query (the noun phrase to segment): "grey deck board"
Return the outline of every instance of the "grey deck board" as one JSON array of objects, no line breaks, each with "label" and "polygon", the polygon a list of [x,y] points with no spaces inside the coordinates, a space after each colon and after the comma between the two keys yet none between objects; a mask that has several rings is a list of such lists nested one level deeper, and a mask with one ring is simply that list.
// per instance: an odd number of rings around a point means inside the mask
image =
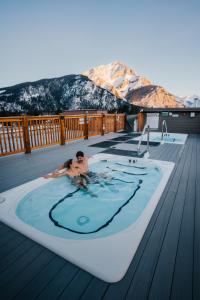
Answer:
[{"label": "grey deck board", "polygon": [[[0,238],[0,250],[2,246],[3,248],[5,245],[16,237],[16,232],[14,231],[7,230],[9,231],[4,231],[1,237]],[[18,232],[17,235],[19,234]]]},{"label": "grey deck board", "polygon": [[171,299],[192,299],[193,295],[193,261],[194,223],[195,194],[195,189],[196,167],[196,148],[194,144],[192,155],[191,165],[189,169],[189,173],[187,186],[185,196],[184,207],[179,237],[179,241],[177,250],[176,259],[173,277],[172,290],[171,295]]},{"label": "grey deck board", "polygon": [[57,299],[64,291],[73,279],[74,278],[75,278],[79,271],[79,268],[74,265],[70,263],[66,262],[66,263],[62,269],[58,272],[53,280],[49,283],[39,295],[37,298],[38,300],[42,300],[46,299],[51,300]]},{"label": "grey deck board", "polygon": [[108,285],[108,283],[106,283],[94,277],[91,281],[87,288],[85,290],[80,299],[83,300],[93,299],[98,300],[102,299],[107,289]]},{"label": "grey deck board", "polygon": [[[191,166],[192,160],[192,155],[189,156],[186,161],[178,188],[175,201],[174,203],[172,212],[163,242],[157,265],[155,270],[153,279],[152,280],[152,284],[150,290],[149,299],[159,299],[160,296],[163,299],[169,299],[171,292],[171,285],[173,277],[174,266],[176,259],[177,248],[179,240],[180,230],[182,224],[183,212],[185,204],[187,188],[187,184],[189,179],[189,174],[185,171]],[[157,287],[158,286],[161,288],[157,289]]]},{"label": "grey deck board", "polygon": [[[44,268],[40,273],[35,276],[34,280],[31,280],[25,287],[15,298],[17,300],[23,299],[27,299],[31,300],[36,298],[44,289],[52,279],[56,276],[58,272],[65,264],[65,260],[60,257],[56,256],[44,267]],[[20,283],[21,285],[21,281],[20,279]],[[37,285],[37,289],[35,288]]]},{"label": "grey deck board", "polygon": [[17,260],[6,269],[0,273],[0,288],[3,287],[3,289],[7,290],[7,288],[6,286],[10,284],[8,283],[12,283],[13,279],[20,274],[22,274],[26,268],[27,267],[43,252],[45,251],[43,248],[36,244]]},{"label": "grey deck board", "polygon": [[17,249],[15,248],[22,243],[25,239],[25,237],[21,235],[18,236],[14,239],[12,239],[3,246],[1,248],[1,255],[0,262],[2,258],[3,260],[4,258],[4,257],[8,255],[13,249]]},{"label": "grey deck board", "polygon": [[[196,173],[197,171],[196,178],[196,189],[195,187],[196,194],[195,213],[194,234],[194,259],[193,264],[194,268],[193,273],[193,296],[194,300],[196,300],[200,299],[200,283],[199,285],[200,279],[200,163],[196,163]],[[198,139],[197,148],[197,158],[199,162],[200,152],[200,142]]]},{"label": "grey deck board", "polygon": [[171,191],[168,191],[167,197],[159,214],[154,227],[152,231],[147,244],[142,255],[141,260],[136,269],[133,275],[130,286],[127,293],[127,291],[123,291],[128,294],[127,295],[127,299],[147,299],[149,291],[157,263],[163,243],[163,238],[164,240],[166,230],[173,207],[175,199],[175,193]]},{"label": "grey deck board", "polygon": [[84,291],[88,286],[89,282],[90,283],[93,276],[87,272],[80,270],[73,279],[67,287],[63,292],[58,298],[60,300],[64,300],[68,299],[73,300],[80,299]]},{"label": "grey deck board", "polygon": [[[52,252],[48,251],[43,251],[40,255],[29,264],[23,271],[24,272],[19,272],[14,281],[8,283],[6,289],[3,289],[3,292],[0,294],[4,297],[2,298],[9,300],[15,297],[19,292],[25,286],[35,277],[37,273],[41,272],[46,265],[50,262],[55,255]],[[34,286],[38,289],[37,285]]]},{"label": "grey deck board", "polygon": [[[147,299],[157,300],[179,299],[183,300],[200,299],[200,168],[200,135],[190,135],[185,145],[178,145],[166,144],[150,148],[150,158],[155,159],[175,162],[175,168],[156,208],[132,262],[124,278],[119,283],[109,284],[98,279],[61,258],[0,222],[0,285],[2,299],[41,299],[45,300],[64,299],[105,299],[109,300],[134,299],[138,300]],[[35,178],[49,171],[60,163],[60,159],[55,159],[56,148],[46,151],[45,155],[54,161],[47,167],[47,161],[41,162],[42,153],[34,153],[34,164],[39,158],[40,162],[36,163],[33,172],[28,167],[27,158],[25,155],[26,162],[24,167],[22,156],[17,164],[21,171],[25,169],[28,174],[27,179],[22,176],[12,183],[14,186]],[[84,148],[85,153],[93,154],[103,150],[94,147]],[[4,180],[1,190],[9,189],[11,184]],[[6,158],[6,163],[15,163],[14,159]],[[72,155],[76,148],[72,147],[67,156]],[[64,158],[64,148],[61,147],[61,157]],[[6,176],[12,176],[9,171]],[[104,139],[98,139],[99,143]]]},{"label": "grey deck board", "polygon": [[12,264],[21,257],[32,247],[33,247],[34,243],[34,242],[29,239],[26,238],[19,246],[16,243],[16,247],[10,251],[8,249],[7,255],[5,256],[2,255],[0,261],[0,272],[4,271],[5,270]]}]

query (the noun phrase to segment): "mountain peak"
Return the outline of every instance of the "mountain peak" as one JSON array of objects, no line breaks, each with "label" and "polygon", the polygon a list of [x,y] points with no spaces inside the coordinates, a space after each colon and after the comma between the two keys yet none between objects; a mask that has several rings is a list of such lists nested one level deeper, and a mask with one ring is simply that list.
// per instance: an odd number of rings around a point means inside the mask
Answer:
[{"label": "mountain peak", "polygon": [[127,66],[120,61],[115,61],[106,65],[101,65],[95,68],[93,68],[81,74],[86,76],[93,81],[99,86],[108,90],[116,96],[122,99],[124,99],[130,90],[136,89],[143,86],[151,84],[151,81],[142,76],[136,74],[135,70]]},{"label": "mountain peak", "polygon": [[109,66],[123,68],[127,70],[131,70],[134,71],[135,74],[135,72],[134,69],[132,69],[126,65],[126,64],[121,61],[116,61],[118,60],[114,61],[111,63],[103,66],[106,67],[104,66]]},{"label": "mountain peak", "polygon": [[119,98],[128,100],[131,103],[137,105],[151,107],[177,107],[184,106],[184,104],[177,100],[177,98],[162,87],[163,86],[153,85],[151,81],[142,76],[137,74],[134,69],[130,68],[122,62],[118,60],[106,65],[101,65],[88,71],[82,73],[97,84],[96,85],[108,90],[109,91]]},{"label": "mountain peak", "polygon": [[[123,66],[128,67],[121,61],[115,60],[117,61],[114,61],[109,64],[106,65],[110,65],[115,66],[117,65],[118,66]],[[105,64],[104,66],[106,66]]]}]

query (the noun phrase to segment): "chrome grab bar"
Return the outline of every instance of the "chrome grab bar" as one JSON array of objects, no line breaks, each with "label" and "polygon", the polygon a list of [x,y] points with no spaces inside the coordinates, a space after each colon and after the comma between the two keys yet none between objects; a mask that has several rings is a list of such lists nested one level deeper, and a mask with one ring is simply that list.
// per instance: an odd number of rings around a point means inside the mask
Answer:
[{"label": "chrome grab bar", "polygon": [[166,129],[165,134],[169,133],[167,131],[167,125],[166,120],[163,120],[162,123],[162,128],[161,141],[163,141],[164,135],[164,125],[165,127],[165,131]]},{"label": "chrome grab bar", "polygon": [[149,156],[149,145],[150,131],[150,127],[149,125],[145,125],[144,127],[138,143],[137,149],[137,153],[139,156],[141,152],[140,150],[141,144],[143,140],[144,135],[146,132],[147,130],[147,152]]}]

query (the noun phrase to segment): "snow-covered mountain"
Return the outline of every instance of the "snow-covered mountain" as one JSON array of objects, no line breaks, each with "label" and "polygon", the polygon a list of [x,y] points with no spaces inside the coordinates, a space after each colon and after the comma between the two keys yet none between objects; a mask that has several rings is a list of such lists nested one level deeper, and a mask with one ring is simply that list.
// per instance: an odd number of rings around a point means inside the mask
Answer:
[{"label": "snow-covered mountain", "polygon": [[200,96],[196,95],[191,95],[193,96],[177,97],[177,101],[184,104],[187,107],[200,107]]},{"label": "snow-covered mountain", "polygon": [[163,88],[157,85],[153,85],[151,81],[146,78],[142,76],[137,74],[135,70],[130,68],[124,64],[118,61],[112,63],[107,65],[102,65],[85,72],[83,74],[93,81],[99,86],[105,88],[119,98],[128,100],[128,102],[133,104],[148,107],[182,107],[184,106],[183,102],[177,101],[176,96],[175,96],[167,91]]},{"label": "snow-covered mountain", "polygon": [[67,75],[59,78],[45,79],[33,82],[28,82],[5,88],[0,88],[0,115],[23,114],[33,114],[56,113],[70,109],[105,109],[109,111],[130,111],[133,105],[148,107],[157,107],[161,108],[170,107],[200,107],[200,97],[195,95],[191,97],[177,97],[166,90],[162,87],[154,84],[149,80],[144,77],[139,75],[132,69],[120,62],[117,61],[110,64],[97,67],[85,72],[81,75]]},{"label": "snow-covered mountain", "polygon": [[99,86],[108,90],[112,93],[117,97],[123,99],[125,98],[129,91],[151,84],[151,81],[142,76],[137,75],[135,71],[119,61],[114,62],[106,65],[101,65],[88,71],[81,73],[86,76],[90,79],[95,82],[97,86]]},{"label": "snow-covered mountain", "polygon": [[130,104],[118,98],[107,90],[97,86],[93,81],[82,75],[69,75],[58,78],[46,79],[33,82],[28,82],[5,88],[0,89],[0,115],[23,114],[32,114],[57,113],[63,110],[74,109],[105,109],[111,111],[123,111],[130,108]]}]

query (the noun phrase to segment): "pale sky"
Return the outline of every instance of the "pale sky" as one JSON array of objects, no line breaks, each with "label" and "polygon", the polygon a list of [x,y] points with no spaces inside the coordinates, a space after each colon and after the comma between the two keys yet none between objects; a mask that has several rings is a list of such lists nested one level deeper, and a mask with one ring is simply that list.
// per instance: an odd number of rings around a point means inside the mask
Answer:
[{"label": "pale sky", "polygon": [[78,0],[74,1],[64,0],[0,0],[0,87],[8,86],[22,82],[62,76],[69,74],[77,74],[96,66],[109,63],[118,60],[135,69],[137,73],[164,87],[170,92],[180,96],[200,94],[200,1],[194,0],[167,0],[122,0]]}]

